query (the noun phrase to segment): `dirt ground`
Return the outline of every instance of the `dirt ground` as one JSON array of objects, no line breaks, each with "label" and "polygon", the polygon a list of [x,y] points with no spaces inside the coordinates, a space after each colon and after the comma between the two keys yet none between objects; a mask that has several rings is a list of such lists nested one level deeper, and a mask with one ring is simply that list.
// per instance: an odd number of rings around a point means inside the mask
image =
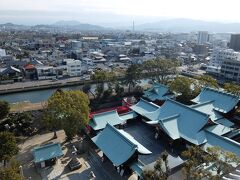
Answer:
[{"label": "dirt ground", "polygon": [[36,103],[26,102],[20,102],[22,103],[17,103],[11,104],[10,112],[22,112],[26,111],[39,110],[43,109],[43,108],[45,104],[45,102]]},{"label": "dirt ground", "polygon": [[62,143],[65,139],[65,135],[64,131],[59,131],[57,132],[58,138],[56,139],[52,139],[53,137],[53,132],[44,134],[36,135],[27,139],[27,140],[20,144],[19,145],[20,151],[16,158],[21,164],[23,167],[23,172],[26,179],[40,180],[42,179],[40,175],[36,170],[33,163],[33,157],[31,151],[33,148],[39,145],[43,145],[52,142],[58,142]]}]

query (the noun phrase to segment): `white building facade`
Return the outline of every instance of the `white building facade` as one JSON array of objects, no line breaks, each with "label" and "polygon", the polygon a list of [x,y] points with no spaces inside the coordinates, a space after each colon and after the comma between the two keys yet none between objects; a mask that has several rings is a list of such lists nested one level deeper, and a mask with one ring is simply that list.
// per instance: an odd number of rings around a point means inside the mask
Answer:
[{"label": "white building facade", "polygon": [[80,60],[68,59],[64,59],[63,61],[64,63],[67,67],[67,71],[69,76],[80,76],[82,71],[82,65]]}]

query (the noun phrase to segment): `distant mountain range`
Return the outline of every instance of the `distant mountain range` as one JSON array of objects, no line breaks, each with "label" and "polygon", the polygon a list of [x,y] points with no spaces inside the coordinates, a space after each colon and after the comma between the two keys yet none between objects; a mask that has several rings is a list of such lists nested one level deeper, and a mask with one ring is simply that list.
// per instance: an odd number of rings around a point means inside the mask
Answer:
[{"label": "distant mountain range", "polygon": [[211,22],[198,20],[184,19],[171,19],[169,20],[163,20],[156,22],[152,23],[148,23],[136,26],[135,29],[140,30],[152,31],[169,32],[182,32],[201,31],[206,31],[218,33],[235,32],[240,32],[240,23],[227,23]]},{"label": "distant mountain range", "polygon": [[0,28],[11,29],[54,29],[52,28],[56,29],[73,30],[80,30],[84,31],[91,30],[103,30],[110,29],[101,26],[89,24],[84,24],[77,21],[59,21],[53,24],[47,25],[44,24],[32,26],[20,25],[15,24],[11,23],[0,24]]},{"label": "distant mountain range", "polygon": [[[135,26],[135,30],[144,31],[167,32],[183,32],[202,31],[206,31],[218,33],[236,33],[240,32],[240,23],[229,23],[211,22],[198,20],[184,19],[170,19],[168,20],[162,20],[157,22],[147,23]],[[92,30],[100,31],[103,30],[107,30],[111,29],[103,26],[82,23],[77,21],[59,21],[57,22],[52,24],[46,25],[40,25],[30,26],[11,24],[13,23],[0,24],[0,28],[11,29],[34,29],[39,28],[48,29],[52,29],[77,30],[83,31]],[[130,30],[133,28],[131,27],[117,27],[113,25],[112,29],[114,29]]]}]

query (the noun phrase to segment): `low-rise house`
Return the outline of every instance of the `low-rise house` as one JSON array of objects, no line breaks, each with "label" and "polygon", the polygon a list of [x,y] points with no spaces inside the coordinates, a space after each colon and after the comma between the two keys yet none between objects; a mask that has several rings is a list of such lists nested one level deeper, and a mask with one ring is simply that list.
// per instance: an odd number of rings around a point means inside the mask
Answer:
[{"label": "low-rise house", "polygon": [[34,162],[37,167],[45,168],[46,167],[54,165],[59,157],[61,157],[63,154],[61,147],[62,146],[58,143],[51,143],[53,144],[43,145],[45,146],[35,147],[32,151],[32,153],[34,158]]},{"label": "low-rise house", "polygon": [[23,77],[23,74],[21,70],[12,66],[8,66],[7,68],[2,69],[1,73],[0,74],[1,79],[2,81],[7,80],[11,80],[15,82],[22,81]]}]

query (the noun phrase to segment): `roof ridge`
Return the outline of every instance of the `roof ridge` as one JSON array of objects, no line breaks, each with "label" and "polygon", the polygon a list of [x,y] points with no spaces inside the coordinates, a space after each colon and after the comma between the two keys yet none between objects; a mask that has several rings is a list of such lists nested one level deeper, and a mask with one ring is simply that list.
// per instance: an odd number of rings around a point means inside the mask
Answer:
[{"label": "roof ridge", "polygon": [[204,105],[209,104],[215,101],[216,100],[208,100],[210,101],[206,101],[202,103],[196,104],[189,106],[192,108],[198,107]]},{"label": "roof ridge", "polygon": [[218,135],[210,131],[204,129],[205,132],[210,133],[218,138],[222,139],[229,142],[230,143],[234,145],[236,145],[240,147],[240,143],[238,143],[238,142],[231,139],[227,137]]},{"label": "roof ridge", "polygon": [[137,149],[137,145],[132,142],[128,139],[122,134],[113,126],[112,126],[108,123],[107,123],[105,128],[109,127],[109,128],[117,134],[121,136],[122,139],[132,146],[132,148],[133,148]]},{"label": "roof ridge", "polygon": [[222,90],[214,88],[208,87],[204,87],[203,89],[209,90],[220,93],[226,95],[231,96],[237,98],[238,98],[238,96],[224,90]]},{"label": "roof ridge", "polygon": [[109,111],[101,112],[93,115],[93,119],[95,116],[106,114],[109,114],[113,112],[116,112],[118,115],[117,110],[111,110]]},{"label": "roof ridge", "polygon": [[154,106],[158,108],[159,108],[161,107],[156,104],[152,102],[150,102],[146,100],[145,100],[142,98],[140,98],[140,101],[138,103],[141,101],[143,101],[150,105]]},{"label": "roof ridge", "polygon": [[46,148],[48,147],[57,145],[60,146],[60,143],[59,142],[55,142],[55,143],[46,144],[46,145],[37,146],[31,151],[37,151],[41,149]]},{"label": "roof ridge", "polygon": [[179,112],[178,114],[175,114],[171,116],[161,119],[157,120],[160,121],[160,120],[164,122],[166,121],[169,121],[176,117],[179,117],[180,116]]},{"label": "roof ridge", "polygon": [[188,109],[190,109],[190,110],[203,115],[209,118],[211,116],[207,114],[196,110],[186,105],[181,103],[168,98],[166,101],[170,101],[171,102],[179,105],[184,107]]}]

